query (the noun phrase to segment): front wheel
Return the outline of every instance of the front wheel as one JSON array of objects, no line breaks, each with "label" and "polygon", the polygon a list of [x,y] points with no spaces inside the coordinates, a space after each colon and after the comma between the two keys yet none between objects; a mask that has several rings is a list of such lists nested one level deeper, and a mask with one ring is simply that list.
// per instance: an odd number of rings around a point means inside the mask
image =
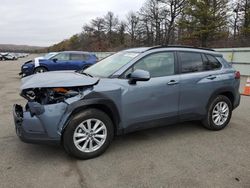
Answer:
[{"label": "front wheel", "polygon": [[102,111],[95,109],[88,109],[84,111],[73,116],[66,129],[63,135],[63,144],[65,149],[69,154],[81,159],[87,159],[99,156],[107,149],[111,142],[113,138],[114,134],[114,130],[112,122],[110,118]]},{"label": "front wheel", "polygon": [[38,67],[34,70],[34,74],[40,73],[47,72],[47,69],[43,67]]},{"label": "front wheel", "polygon": [[211,102],[208,108],[207,116],[203,121],[203,125],[207,128],[211,130],[220,130],[226,127],[228,124],[231,118],[232,112],[232,105],[231,101],[227,97],[223,95],[219,95]]}]

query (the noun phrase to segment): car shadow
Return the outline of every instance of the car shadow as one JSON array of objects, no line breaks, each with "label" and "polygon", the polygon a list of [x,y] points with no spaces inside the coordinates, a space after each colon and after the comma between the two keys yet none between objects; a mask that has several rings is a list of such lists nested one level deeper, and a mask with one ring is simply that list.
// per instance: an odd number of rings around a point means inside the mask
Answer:
[{"label": "car shadow", "polygon": [[[110,148],[107,152],[115,153],[121,150],[128,149],[131,147],[135,147],[139,145],[143,145],[148,142],[154,141],[155,142],[161,142],[163,138],[166,143],[167,139],[171,139],[177,137],[183,138],[191,134],[196,134],[207,131],[207,130],[203,128],[200,122],[191,122],[181,123],[154,128],[138,131],[132,133],[124,134],[126,135],[115,136]],[[64,150],[62,146],[54,145],[47,145],[41,144],[37,145],[31,144],[18,143],[18,148],[22,148],[22,152],[24,155],[24,159],[26,156],[30,160],[35,162],[37,159],[44,160],[48,160],[48,158],[55,160],[60,159],[60,160],[71,161],[75,159],[68,155]]]},{"label": "car shadow", "polygon": [[203,128],[200,122],[196,121],[191,121],[193,122],[186,122],[182,123],[174,124],[158,127],[138,131],[115,137],[116,142],[117,141],[121,140],[134,141],[140,141],[158,138],[159,137],[170,137],[176,135],[176,136],[180,134],[193,134],[193,132],[198,132],[203,131],[201,132],[207,131],[207,130]]}]

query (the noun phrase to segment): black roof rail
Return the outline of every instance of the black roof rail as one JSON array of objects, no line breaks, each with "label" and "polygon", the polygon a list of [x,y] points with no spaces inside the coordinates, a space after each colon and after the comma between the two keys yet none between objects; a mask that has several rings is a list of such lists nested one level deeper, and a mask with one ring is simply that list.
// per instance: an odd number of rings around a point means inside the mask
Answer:
[{"label": "black roof rail", "polygon": [[208,48],[199,47],[184,45],[157,45],[159,46],[154,46],[148,49],[147,52],[149,50],[161,48],[186,48],[195,49],[206,50],[211,51],[215,51],[215,50]]}]

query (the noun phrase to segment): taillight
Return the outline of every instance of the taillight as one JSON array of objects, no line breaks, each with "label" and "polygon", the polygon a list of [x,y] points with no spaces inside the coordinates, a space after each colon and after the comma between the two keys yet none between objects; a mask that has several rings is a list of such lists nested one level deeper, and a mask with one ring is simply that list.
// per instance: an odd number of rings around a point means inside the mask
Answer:
[{"label": "taillight", "polygon": [[235,79],[240,79],[240,73],[241,72],[237,71],[235,73]]}]

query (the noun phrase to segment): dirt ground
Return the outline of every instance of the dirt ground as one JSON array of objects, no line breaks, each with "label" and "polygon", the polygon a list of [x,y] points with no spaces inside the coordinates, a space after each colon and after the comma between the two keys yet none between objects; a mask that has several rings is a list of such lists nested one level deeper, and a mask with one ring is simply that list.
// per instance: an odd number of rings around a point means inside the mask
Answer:
[{"label": "dirt ground", "polygon": [[160,128],[152,129],[117,137],[115,139],[108,150],[101,156],[97,158],[85,161],[77,160],[68,156],[61,147],[55,147],[44,145],[34,145],[22,143],[15,134],[12,116],[12,105],[15,103],[24,104],[25,100],[19,96],[20,79],[18,75],[21,64],[28,59],[33,58],[32,54],[29,58],[12,61],[0,62],[0,155],[0,187],[61,187],[82,187],[86,188],[99,187],[115,188],[122,187],[182,187],[250,187],[250,97],[242,96],[240,107],[235,110],[229,125],[226,129],[216,132],[206,130],[197,122],[191,122],[173,125]]}]

